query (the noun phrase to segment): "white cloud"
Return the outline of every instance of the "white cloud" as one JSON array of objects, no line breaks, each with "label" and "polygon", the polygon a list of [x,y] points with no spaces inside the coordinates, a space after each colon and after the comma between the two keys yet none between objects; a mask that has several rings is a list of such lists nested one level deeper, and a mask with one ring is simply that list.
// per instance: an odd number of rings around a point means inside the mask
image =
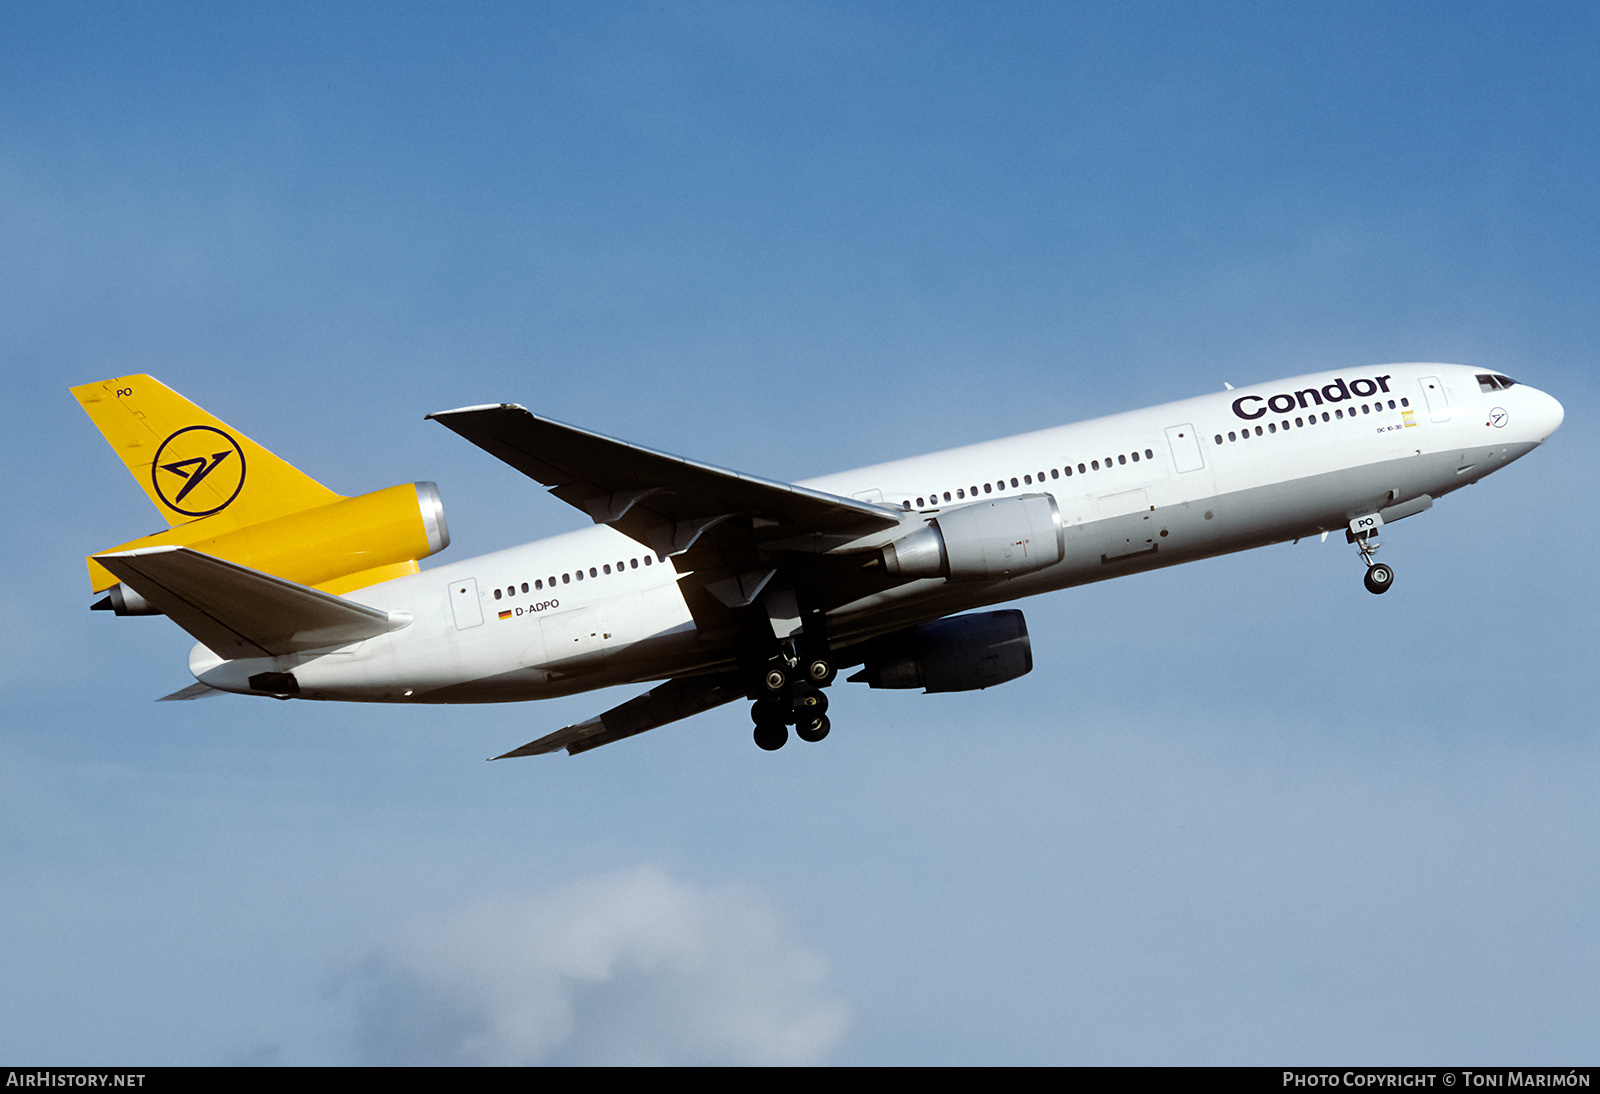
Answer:
[{"label": "white cloud", "polygon": [[366,957],[354,972],[361,1051],[374,1063],[515,1065],[522,1064],[800,1064],[821,1062],[841,1039],[848,1023],[847,1008],[824,988],[826,961],[799,944],[766,901],[744,888],[698,888],[648,866],[575,882],[529,900],[483,902],[446,918],[408,925]]}]

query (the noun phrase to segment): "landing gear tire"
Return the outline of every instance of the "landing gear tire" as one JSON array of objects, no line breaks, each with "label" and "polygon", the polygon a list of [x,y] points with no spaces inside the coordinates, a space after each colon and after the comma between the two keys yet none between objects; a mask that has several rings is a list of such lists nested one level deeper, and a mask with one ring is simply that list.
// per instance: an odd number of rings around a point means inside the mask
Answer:
[{"label": "landing gear tire", "polygon": [[754,740],[757,746],[766,751],[774,751],[781,748],[786,744],[788,737],[788,730],[782,722],[763,722],[756,725],[754,731]]},{"label": "landing gear tire", "polygon": [[803,662],[803,673],[806,681],[816,687],[824,687],[832,682],[836,674],[836,670],[829,659],[825,657],[813,657]]},{"label": "landing gear tire", "polygon": [[1395,576],[1391,567],[1381,563],[1374,563],[1368,567],[1364,579],[1365,589],[1374,594],[1381,594],[1387,591],[1392,585]]},{"label": "landing gear tire", "polygon": [[802,741],[813,743],[821,741],[829,734],[831,727],[830,721],[824,713],[819,715],[803,717],[797,725],[796,734]]},{"label": "landing gear tire", "polygon": [[757,699],[751,706],[751,718],[757,726],[764,724],[780,724],[787,721],[788,708],[780,699]]},{"label": "landing gear tire", "polygon": [[797,719],[825,714],[829,705],[828,697],[823,692],[812,690],[805,690],[796,694],[792,702],[792,709]]},{"label": "landing gear tire", "polygon": [[771,665],[763,672],[759,680],[760,690],[767,696],[776,697],[782,694],[788,686],[790,681],[790,674],[786,668],[776,665]]}]

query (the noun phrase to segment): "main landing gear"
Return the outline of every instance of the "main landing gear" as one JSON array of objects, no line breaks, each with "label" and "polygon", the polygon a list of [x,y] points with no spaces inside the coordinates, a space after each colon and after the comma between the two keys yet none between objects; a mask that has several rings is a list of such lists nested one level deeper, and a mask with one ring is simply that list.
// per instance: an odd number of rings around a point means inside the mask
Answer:
[{"label": "main landing gear", "polygon": [[828,698],[821,689],[833,681],[836,671],[829,657],[824,654],[791,659],[782,655],[774,658],[763,667],[757,679],[751,713],[755,725],[754,741],[763,750],[774,751],[784,746],[788,739],[788,725],[794,725],[797,737],[809,743],[819,742],[829,734],[831,725],[827,716]]},{"label": "main landing gear", "polygon": [[1367,566],[1364,582],[1366,589],[1373,594],[1386,593],[1394,581],[1394,570],[1386,564],[1375,562],[1373,555],[1382,546],[1377,537],[1377,530],[1382,524],[1382,518],[1374,514],[1370,516],[1353,520],[1347,534],[1347,540],[1357,545],[1362,558]]}]

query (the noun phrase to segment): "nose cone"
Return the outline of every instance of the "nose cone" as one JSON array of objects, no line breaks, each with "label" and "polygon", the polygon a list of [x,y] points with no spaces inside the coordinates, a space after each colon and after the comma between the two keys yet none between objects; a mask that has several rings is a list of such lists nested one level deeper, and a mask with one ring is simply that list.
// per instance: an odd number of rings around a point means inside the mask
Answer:
[{"label": "nose cone", "polygon": [[1564,421],[1564,408],[1554,397],[1540,390],[1528,388],[1526,392],[1527,407],[1521,413],[1525,426],[1530,437],[1538,443],[1543,443]]}]

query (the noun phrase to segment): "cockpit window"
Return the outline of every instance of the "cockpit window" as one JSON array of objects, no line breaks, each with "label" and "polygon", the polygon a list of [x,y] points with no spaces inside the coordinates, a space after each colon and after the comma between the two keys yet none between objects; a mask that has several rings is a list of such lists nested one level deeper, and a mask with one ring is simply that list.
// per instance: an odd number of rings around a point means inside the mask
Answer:
[{"label": "cockpit window", "polygon": [[1509,388],[1515,385],[1518,381],[1501,374],[1495,374],[1494,377],[1500,384],[1504,388]]},{"label": "cockpit window", "polygon": [[1480,386],[1480,391],[1484,393],[1491,393],[1499,388],[1493,376],[1488,374],[1477,374],[1476,379]]}]

